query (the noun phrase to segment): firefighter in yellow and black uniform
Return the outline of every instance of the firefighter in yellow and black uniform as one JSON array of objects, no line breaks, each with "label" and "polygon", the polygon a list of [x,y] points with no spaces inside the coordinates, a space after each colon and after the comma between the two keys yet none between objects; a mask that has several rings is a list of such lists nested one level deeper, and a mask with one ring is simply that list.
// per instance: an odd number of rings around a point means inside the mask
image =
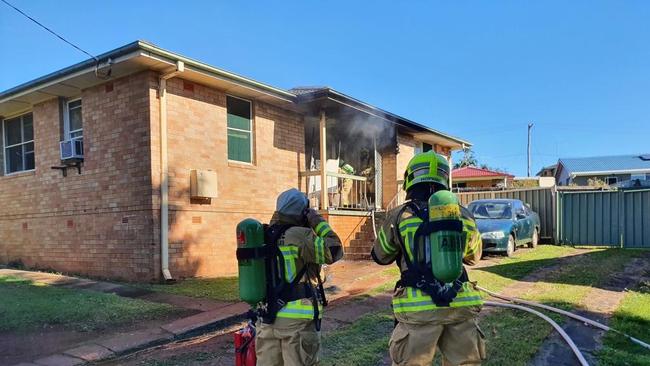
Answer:
[{"label": "firefighter in yellow and black uniform", "polygon": [[[431,271],[431,262],[426,260],[426,255],[416,255],[430,249],[424,238],[415,234],[423,220],[419,210],[426,210],[429,197],[438,190],[448,190],[449,166],[447,160],[442,156],[430,151],[416,155],[410,160],[405,174],[404,187],[407,194],[407,203],[388,212],[385,224],[381,227],[371,253],[374,261],[385,266],[396,260],[402,275],[396,286],[392,302],[396,324],[389,342],[390,354],[393,365],[431,365],[438,347],[443,357],[443,365],[480,364],[485,358],[485,348],[483,335],[477,324],[477,317],[482,305],[480,293],[473,288],[464,269],[460,278],[454,281],[454,285],[439,283],[436,291],[432,291],[433,286],[420,286],[409,280],[409,269],[430,267],[425,270]],[[474,221],[469,211],[461,207],[463,237],[465,244],[462,261],[470,266],[476,264],[482,255],[481,240]]]},{"label": "firefighter in yellow and black uniform", "polygon": [[306,195],[294,188],[284,192],[278,197],[276,210],[270,222],[270,228],[278,228],[276,241],[283,262],[278,266],[283,268],[280,279],[288,284],[295,284],[278,310],[271,322],[267,322],[264,317],[258,321],[257,328],[256,344],[257,366],[310,366],[319,364],[320,342],[320,321],[323,313],[324,293],[320,275],[321,265],[334,263],[343,257],[343,251],[340,239],[325,220],[313,209],[308,207],[308,201]]}]

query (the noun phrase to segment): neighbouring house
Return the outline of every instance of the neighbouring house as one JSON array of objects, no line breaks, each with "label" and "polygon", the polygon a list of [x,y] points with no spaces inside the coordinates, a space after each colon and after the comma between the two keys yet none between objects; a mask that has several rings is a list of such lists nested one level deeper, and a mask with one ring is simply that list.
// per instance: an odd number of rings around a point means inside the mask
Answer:
[{"label": "neighbouring house", "polygon": [[0,93],[1,139],[0,162],[0,262],[21,261],[26,266],[101,277],[139,281],[184,277],[233,275],[237,272],[235,225],[248,216],[267,222],[273,213],[277,194],[291,187],[298,187],[308,194],[311,204],[321,210],[344,241],[349,259],[367,257],[372,233],[370,210],[383,211],[399,202],[401,175],[414,152],[432,149],[449,157],[451,151],[469,147],[469,143],[409,120],[324,86],[285,90],[243,77],[138,40],[99,56],[99,61],[87,60]]},{"label": "neighbouring house", "polygon": [[555,177],[556,167],[557,169],[557,164],[553,164],[542,168],[536,175],[536,176],[541,177]]},{"label": "neighbouring house", "polygon": [[469,190],[478,190],[482,188],[504,188],[508,187],[514,176],[507,173],[470,166],[460,168],[453,169],[452,174],[452,185],[454,189],[458,191]]},{"label": "neighbouring house", "polygon": [[555,176],[556,181],[558,186],[566,186],[570,185],[585,186],[589,185],[590,179],[592,182],[598,180],[603,182],[608,185],[616,185],[623,182],[640,180],[638,181],[643,181],[650,180],[650,154],[635,154],[631,155],[624,155],[577,158],[563,158],[559,159]]}]

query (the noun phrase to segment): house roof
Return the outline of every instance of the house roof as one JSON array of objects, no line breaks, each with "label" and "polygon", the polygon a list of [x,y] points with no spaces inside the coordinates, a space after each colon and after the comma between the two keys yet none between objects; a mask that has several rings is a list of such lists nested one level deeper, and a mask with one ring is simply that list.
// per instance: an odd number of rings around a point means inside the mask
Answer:
[{"label": "house roof", "polygon": [[68,97],[77,96],[82,90],[107,81],[96,76],[97,69],[104,71],[110,69],[112,78],[117,78],[148,69],[160,72],[166,72],[174,69],[180,61],[184,64],[183,78],[244,96],[287,106],[294,106],[315,101],[323,98],[331,100],[407,128],[434,142],[439,141],[456,148],[469,147],[471,143],[420,124],[351,97],[326,86],[302,87],[286,90],[269,85],[204,63],[161,48],[149,42],[139,40],[97,56],[97,60],[92,58],[0,92],[0,116],[6,116],[21,112],[33,105],[57,96]]},{"label": "house roof", "polygon": [[361,111],[376,117],[407,128],[413,131],[415,136],[432,143],[446,142],[456,149],[466,148],[473,146],[470,142],[434,129],[382,109],[352,97],[327,86],[306,86],[293,88],[288,90],[297,96],[297,103],[309,103],[314,101],[329,100],[336,102]]},{"label": "house roof", "polygon": [[536,175],[539,176],[541,175],[543,171],[548,170],[556,170],[557,166],[557,163],[555,164],[543,167],[540,170]]},{"label": "house roof", "polygon": [[572,175],[580,175],[603,174],[650,171],[650,154],[632,154],[630,155],[602,156],[596,157],[572,158],[561,158],[558,163]]},{"label": "house roof", "polygon": [[473,167],[468,166],[452,170],[452,178],[455,180],[462,179],[485,178],[498,178],[515,177],[512,175],[507,173],[494,171],[492,170]]}]

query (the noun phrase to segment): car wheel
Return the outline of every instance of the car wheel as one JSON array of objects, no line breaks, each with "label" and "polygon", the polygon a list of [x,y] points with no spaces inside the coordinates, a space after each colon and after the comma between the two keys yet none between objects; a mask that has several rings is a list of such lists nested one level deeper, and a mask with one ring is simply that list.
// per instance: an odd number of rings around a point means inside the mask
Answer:
[{"label": "car wheel", "polygon": [[539,238],[538,229],[534,229],[533,235],[531,241],[528,245],[529,248],[535,248],[537,247]]},{"label": "car wheel", "polygon": [[513,235],[511,234],[510,233],[507,245],[506,254],[507,257],[511,257],[514,253],[515,249],[515,239]]}]

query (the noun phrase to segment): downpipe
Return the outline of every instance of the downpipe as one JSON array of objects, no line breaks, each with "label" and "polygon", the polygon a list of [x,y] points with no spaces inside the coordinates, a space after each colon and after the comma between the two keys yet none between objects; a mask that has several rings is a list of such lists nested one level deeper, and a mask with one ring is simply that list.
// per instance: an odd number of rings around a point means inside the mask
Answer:
[{"label": "downpipe", "polygon": [[166,281],[171,281],[173,278],[169,269],[169,205],[168,158],[167,129],[167,115],[166,88],[167,80],[178,75],[184,71],[184,63],[181,61],[177,61],[176,66],[159,76],[159,106],[160,150],[160,165],[161,169],[160,176],[160,197],[161,195],[160,228],[161,262],[161,269],[163,277]]}]

